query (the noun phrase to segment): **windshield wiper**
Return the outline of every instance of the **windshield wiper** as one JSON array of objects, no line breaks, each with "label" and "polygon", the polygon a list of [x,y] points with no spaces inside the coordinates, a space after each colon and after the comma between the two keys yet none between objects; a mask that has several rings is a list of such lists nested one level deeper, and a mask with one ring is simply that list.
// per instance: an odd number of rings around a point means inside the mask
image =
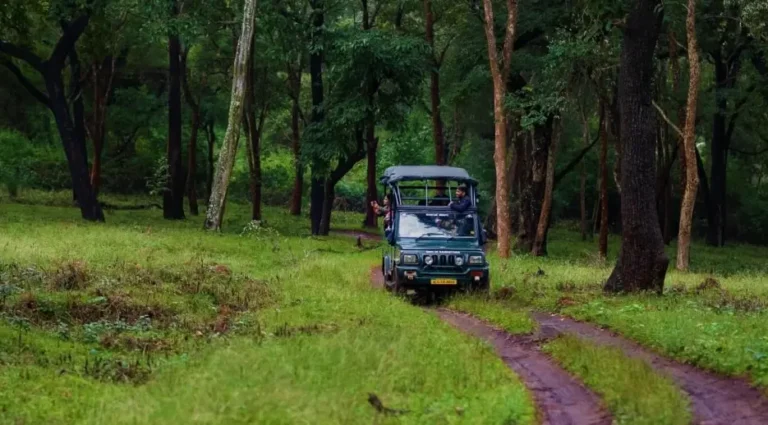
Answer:
[{"label": "windshield wiper", "polygon": [[424,237],[431,236],[443,236],[445,235],[441,233],[429,232],[424,234],[423,234],[416,238],[416,240],[419,240]]}]

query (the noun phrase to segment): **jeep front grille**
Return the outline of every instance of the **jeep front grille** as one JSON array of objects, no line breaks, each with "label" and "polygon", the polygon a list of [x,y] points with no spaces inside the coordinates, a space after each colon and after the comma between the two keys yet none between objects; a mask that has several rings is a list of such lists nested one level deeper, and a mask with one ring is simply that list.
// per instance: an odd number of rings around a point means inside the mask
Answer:
[{"label": "jeep front grille", "polygon": [[448,267],[455,266],[455,261],[456,255],[431,255],[433,262],[432,266],[437,266]]}]

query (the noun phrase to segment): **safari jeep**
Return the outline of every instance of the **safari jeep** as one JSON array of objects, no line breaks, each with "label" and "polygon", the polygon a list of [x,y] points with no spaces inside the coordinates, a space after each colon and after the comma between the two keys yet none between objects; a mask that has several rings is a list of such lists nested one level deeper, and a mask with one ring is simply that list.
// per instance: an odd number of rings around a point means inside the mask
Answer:
[{"label": "safari jeep", "polygon": [[[393,213],[391,225],[385,232],[389,245],[383,253],[382,268],[387,289],[397,293],[403,293],[411,290],[418,293],[474,290],[487,292],[489,288],[489,268],[484,254],[485,234],[478,216],[476,182],[464,169],[444,166],[395,166],[387,169],[380,181],[391,195],[391,206]],[[459,212],[449,204],[457,203],[456,190],[460,186],[464,187],[469,204],[465,200],[465,211]]]}]

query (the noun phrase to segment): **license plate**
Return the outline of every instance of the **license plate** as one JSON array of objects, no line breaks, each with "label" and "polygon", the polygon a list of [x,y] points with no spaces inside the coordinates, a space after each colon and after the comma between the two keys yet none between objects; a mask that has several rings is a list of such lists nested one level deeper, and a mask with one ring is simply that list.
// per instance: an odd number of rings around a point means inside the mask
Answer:
[{"label": "license plate", "polygon": [[431,282],[432,285],[455,285],[457,284],[457,280],[455,279],[432,279]]}]

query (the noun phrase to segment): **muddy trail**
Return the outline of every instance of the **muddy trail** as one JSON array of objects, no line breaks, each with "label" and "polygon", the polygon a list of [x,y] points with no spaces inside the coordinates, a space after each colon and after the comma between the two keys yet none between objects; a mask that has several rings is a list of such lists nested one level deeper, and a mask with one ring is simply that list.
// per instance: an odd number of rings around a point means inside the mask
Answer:
[{"label": "muddy trail", "polygon": [[537,407],[540,423],[553,425],[612,424],[611,416],[602,404],[601,399],[558,365],[550,358],[540,351],[537,336],[513,336],[503,331],[494,328],[471,316],[440,308],[436,310],[438,317],[460,330],[490,343],[507,366],[511,368],[521,379],[532,395]]},{"label": "muddy trail", "polygon": [[[611,416],[604,407],[599,397],[593,393],[538,349],[539,344],[536,336],[513,336],[503,331],[494,328],[473,317],[441,308],[435,309],[425,305],[425,310],[434,312],[445,322],[468,334],[490,343],[504,363],[519,376],[532,395],[536,405],[540,423],[546,425],[611,425]],[[372,285],[376,288],[384,288],[384,280],[380,267],[373,267],[370,273]],[[415,300],[416,305],[423,303]]]},{"label": "muddy trail", "polygon": [[576,336],[599,345],[618,347],[627,355],[645,361],[657,371],[670,377],[690,397],[694,423],[704,425],[768,425],[768,399],[745,380],[720,376],[696,368],[661,356],[625,338],[587,323],[579,322],[569,318],[543,313],[533,313],[533,317],[539,324],[541,331],[549,333],[564,333]]},{"label": "muddy trail", "polygon": [[[492,327],[473,317],[442,308],[434,308],[427,305],[424,310],[436,312],[441,319],[462,331],[491,343],[504,362],[517,373],[532,393],[544,424],[593,424],[610,423],[610,418],[603,408],[598,397],[585,388],[552,360],[538,350],[538,345],[546,340],[561,334],[569,334],[596,344],[620,348],[628,356],[643,360],[660,373],[670,377],[690,399],[694,425],[768,425],[768,398],[743,379],[720,376],[661,356],[621,336],[588,323],[580,322],[566,317],[544,313],[533,313],[532,317],[539,325],[538,334],[531,336],[513,336]],[[370,270],[371,284],[376,288],[384,288],[384,281],[380,267],[376,266]],[[423,301],[414,299],[412,303],[424,306]]]}]

